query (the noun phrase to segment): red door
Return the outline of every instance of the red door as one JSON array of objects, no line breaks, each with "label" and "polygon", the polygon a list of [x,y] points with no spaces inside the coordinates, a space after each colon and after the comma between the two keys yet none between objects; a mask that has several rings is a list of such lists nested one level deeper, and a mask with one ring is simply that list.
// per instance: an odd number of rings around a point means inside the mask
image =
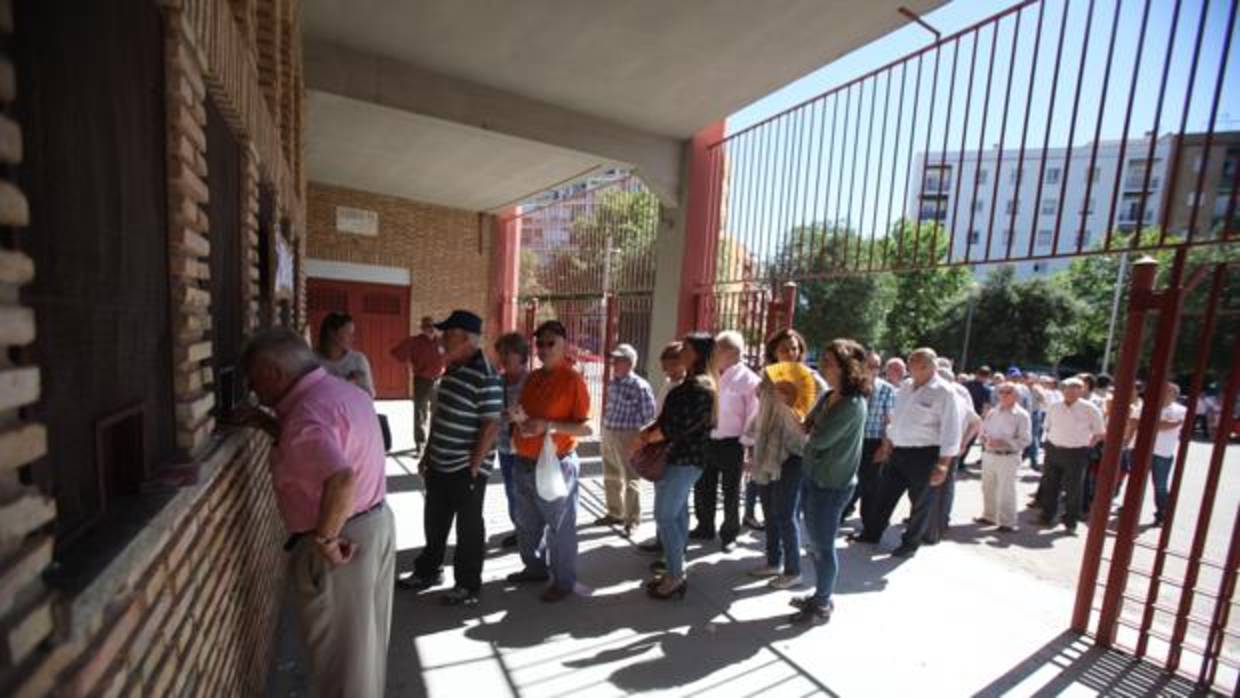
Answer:
[{"label": "red door", "polygon": [[308,311],[312,332],[316,338],[318,329],[326,314],[336,311],[349,313],[353,317],[356,330],[355,349],[367,355],[372,368],[377,396],[381,399],[406,399],[410,398],[408,365],[390,357],[390,350],[410,335],[409,308],[409,287],[403,286],[310,278],[307,282]]}]

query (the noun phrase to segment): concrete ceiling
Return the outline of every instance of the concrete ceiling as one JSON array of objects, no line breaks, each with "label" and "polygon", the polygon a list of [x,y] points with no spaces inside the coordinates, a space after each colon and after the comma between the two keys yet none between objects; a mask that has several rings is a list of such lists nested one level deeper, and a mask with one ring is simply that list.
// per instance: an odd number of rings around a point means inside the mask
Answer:
[{"label": "concrete ceiling", "polygon": [[302,4],[305,36],[385,56],[456,78],[504,90],[656,134],[686,138],[703,127],[856,48],[908,22],[896,10],[902,5],[923,13],[945,3],[941,0],[625,0],[604,2],[583,0],[459,0],[402,2],[391,0],[308,0]]},{"label": "concrete ceiling", "polygon": [[684,139],[763,96],[908,22],[896,11],[902,4],[924,14],[946,0],[481,0],[305,0],[302,4],[309,110],[307,147],[311,180],[473,210],[492,211],[601,167],[630,166],[666,204],[678,204]]},{"label": "concrete ceiling", "polygon": [[487,211],[515,203],[552,185],[577,178],[595,168],[618,165],[595,156],[323,92],[309,90],[307,96],[309,129],[305,154],[312,179],[328,184],[407,198],[467,210]]}]

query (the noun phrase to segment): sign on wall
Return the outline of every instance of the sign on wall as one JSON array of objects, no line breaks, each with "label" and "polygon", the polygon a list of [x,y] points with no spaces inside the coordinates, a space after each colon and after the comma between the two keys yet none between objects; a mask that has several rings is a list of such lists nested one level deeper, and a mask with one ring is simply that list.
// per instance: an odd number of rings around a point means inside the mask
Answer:
[{"label": "sign on wall", "polygon": [[283,292],[293,294],[295,285],[295,277],[294,254],[279,225],[277,225],[274,234],[276,253],[275,291],[277,295]]},{"label": "sign on wall", "polygon": [[357,235],[370,236],[378,236],[378,211],[342,206],[336,206],[336,228],[338,232]]}]

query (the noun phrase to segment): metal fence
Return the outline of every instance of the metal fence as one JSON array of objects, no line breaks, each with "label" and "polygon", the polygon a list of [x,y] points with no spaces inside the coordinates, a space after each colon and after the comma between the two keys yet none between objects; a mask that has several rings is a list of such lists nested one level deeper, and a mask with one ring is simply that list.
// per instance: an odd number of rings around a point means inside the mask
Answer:
[{"label": "metal fence", "polygon": [[1235,49],[1236,1],[1027,0],[748,128],[732,133],[709,148],[717,284],[807,279],[836,274],[1043,259],[1190,244],[1218,243],[1236,239],[1236,194],[1240,168],[1240,134],[1221,123],[1240,101],[1240,78]]}]

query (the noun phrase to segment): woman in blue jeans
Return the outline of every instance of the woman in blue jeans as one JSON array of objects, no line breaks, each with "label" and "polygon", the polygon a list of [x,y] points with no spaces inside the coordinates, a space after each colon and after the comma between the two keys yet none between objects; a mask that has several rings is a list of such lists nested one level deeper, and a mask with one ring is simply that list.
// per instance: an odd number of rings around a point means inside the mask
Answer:
[{"label": "woman in blue jeans", "polygon": [[662,478],[656,481],[654,510],[658,537],[666,554],[666,573],[647,581],[646,588],[648,595],[657,599],[683,598],[687,590],[684,566],[684,553],[689,531],[688,501],[694,485],[700,477],[711,430],[714,426],[716,409],[716,389],[708,371],[714,347],[714,339],[706,333],[693,333],[684,338],[680,358],[686,369],[686,378],[668,394],[660,414],[654,423],[642,431],[642,443],[669,442],[665,471]]},{"label": "woman in blue jeans", "polygon": [[856,483],[856,473],[859,468],[867,409],[867,398],[872,389],[872,381],[866,366],[865,349],[854,340],[840,339],[829,344],[822,355],[821,367],[831,389],[806,419],[809,438],[804,447],[801,504],[807,538],[807,546],[816,572],[816,588],[813,594],[795,599],[790,603],[799,610],[789,620],[794,623],[821,623],[829,620],[834,606],[831,598],[837,577],[838,564],[835,543],[842,512],[849,500]]}]

